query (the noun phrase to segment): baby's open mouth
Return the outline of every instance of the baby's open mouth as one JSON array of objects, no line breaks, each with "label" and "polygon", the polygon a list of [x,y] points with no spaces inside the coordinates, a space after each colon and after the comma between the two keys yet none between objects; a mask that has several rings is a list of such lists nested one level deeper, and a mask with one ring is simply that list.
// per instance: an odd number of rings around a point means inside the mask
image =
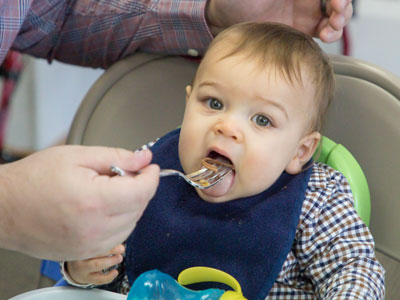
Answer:
[{"label": "baby's open mouth", "polygon": [[214,162],[214,164],[207,164],[207,157],[211,162],[214,160],[223,165],[228,167],[232,169],[222,180],[213,186],[202,191],[205,195],[213,197],[219,197],[223,196],[229,192],[233,183],[235,177],[235,173],[234,166],[231,160],[227,157],[215,151],[210,151],[205,160],[204,158],[201,164],[211,170],[213,166],[217,169]]},{"label": "baby's open mouth", "polygon": [[215,151],[212,151],[206,156],[212,159],[214,159],[222,163],[227,165],[231,165],[233,170],[234,168],[234,166],[231,160],[227,157]]}]

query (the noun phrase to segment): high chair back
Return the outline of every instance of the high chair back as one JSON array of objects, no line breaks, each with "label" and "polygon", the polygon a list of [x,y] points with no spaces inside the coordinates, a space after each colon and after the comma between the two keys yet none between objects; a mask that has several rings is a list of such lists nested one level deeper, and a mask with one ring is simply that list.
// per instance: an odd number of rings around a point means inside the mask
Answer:
[{"label": "high chair back", "polygon": [[[370,227],[377,245],[377,249],[388,255],[396,261],[400,261],[400,220],[398,216],[400,209],[400,100],[400,79],[384,70],[349,57],[331,56],[333,63],[338,87],[336,96],[329,110],[323,134],[349,150],[361,166],[368,182],[371,195],[371,218]],[[115,64],[102,75],[86,95],[73,122],[68,138],[68,144],[117,146],[133,150],[175,128],[181,123],[184,109],[185,95],[185,86],[190,84],[198,64],[195,61],[180,57],[163,56],[138,53]],[[369,207],[364,220],[368,224]]]}]

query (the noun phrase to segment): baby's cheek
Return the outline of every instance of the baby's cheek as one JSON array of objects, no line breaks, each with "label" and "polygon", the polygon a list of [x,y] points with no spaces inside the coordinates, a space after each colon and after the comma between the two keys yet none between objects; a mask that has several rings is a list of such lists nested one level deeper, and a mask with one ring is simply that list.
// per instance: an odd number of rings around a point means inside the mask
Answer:
[{"label": "baby's cheek", "polygon": [[241,177],[246,177],[246,182],[251,186],[255,188],[264,190],[270,186],[279,177],[283,170],[280,166],[278,162],[267,159],[264,157],[258,157],[253,155],[248,158],[246,163],[243,168],[243,173]]},{"label": "baby's cheek", "polygon": [[257,177],[263,174],[270,166],[271,165],[269,161],[265,157],[265,156],[252,155],[248,155],[244,161],[243,160],[242,166],[243,170],[247,173],[253,174],[255,175],[252,175]]},{"label": "baby's cheek", "polygon": [[242,164],[240,170],[238,170],[238,174],[241,178],[243,182],[244,183],[248,186],[251,186],[258,185],[259,182],[263,182],[265,181],[268,174],[267,169],[269,168],[265,165],[267,165],[264,161],[260,162],[260,161],[252,157],[251,157],[245,162],[247,163]]}]

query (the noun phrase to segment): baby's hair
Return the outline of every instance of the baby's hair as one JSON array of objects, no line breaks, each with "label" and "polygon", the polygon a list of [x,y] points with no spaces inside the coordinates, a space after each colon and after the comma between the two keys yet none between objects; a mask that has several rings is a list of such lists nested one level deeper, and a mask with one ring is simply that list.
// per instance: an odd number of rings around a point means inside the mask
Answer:
[{"label": "baby's hair", "polygon": [[218,35],[212,42],[209,47],[207,52],[218,51],[222,50],[227,52],[221,59],[238,54],[245,54],[247,58],[258,60],[261,69],[268,65],[273,67],[283,75],[283,77],[291,83],[296,82],[304,84],[301,76],[302,70],[308,72],[316,91],[315,97],[317,104],[316,109],[311,112],[313,116],[309,131],[321,131],[323,118],[334,94],[335,86],[334,74],[332,66],[328,57],[314,40],[309,36],[286,25],[274,23],[265,23],[249,22],[235,25],[227,29]]}]

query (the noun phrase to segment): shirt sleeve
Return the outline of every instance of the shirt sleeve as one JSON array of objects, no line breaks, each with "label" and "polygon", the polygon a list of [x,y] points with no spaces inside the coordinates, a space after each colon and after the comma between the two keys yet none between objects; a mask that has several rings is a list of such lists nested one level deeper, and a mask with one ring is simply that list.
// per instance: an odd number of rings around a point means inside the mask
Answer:
[{"label": "shirt sleeve", "polygon": [[375,257],[373,238],[367,227],[358,216],[353,206],[353,200],[349,184],[342,174],[332,170],[333,174],[327,183],[325,189],[317,189],[309,194],[315,197],[319,197],[318,201],[314,201],[315,209],[309,209],[309,215],[303,220],[300,232],[300,237],[295,246],[295,252],[300,265],[301,273],[310,280],[319,299],[384,299],[384,270]]},{"label": "shirt sleeve", "polygon": [[86,66],[106,68],[118,60],[137,51],[184,55],[195,52],[202,54],[213,38],[207,26],[205,15],[206,0],[106,0],[57,0],[53,1],[41,0],[34,0],[12,48],[38,57],[47,58],[50,62],[55,59],[68,63]]}]

